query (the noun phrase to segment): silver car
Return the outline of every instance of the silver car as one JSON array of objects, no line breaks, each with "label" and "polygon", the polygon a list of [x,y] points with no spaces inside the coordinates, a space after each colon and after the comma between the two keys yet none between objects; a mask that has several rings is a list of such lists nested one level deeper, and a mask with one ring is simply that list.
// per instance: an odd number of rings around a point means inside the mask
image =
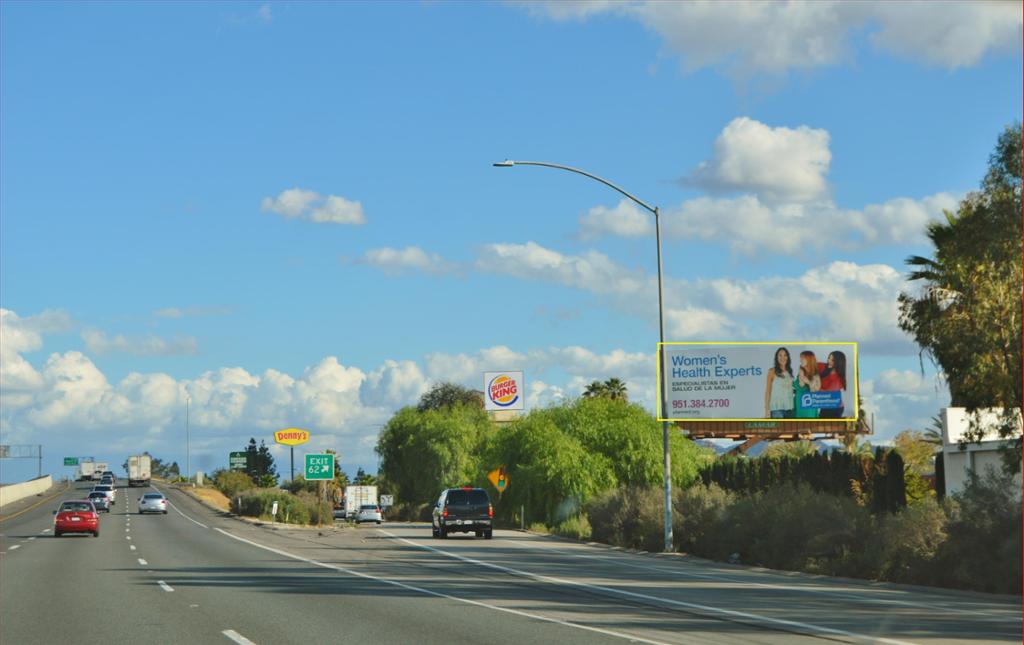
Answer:
[{"label": "silver car", "polygon": [[147,493],[139,498],[139,514],[150,512],[157,512],[167,514],[168,500],[160,493]]},{"label": "silver car", "polygon": [[100,484],[96,486],[92,489],[92,492],[101,492],[105,494],[108,498],[112,506],[116,503],[116,490],[113,486]]},{"label": "silver car", "polygon": [[111,509],[111,504],[110,500],[105,492],[97,491],[89,492],[88,499],[91,503],[92,502],[97,512],[102,511],[109,513]]},{"label": "silver car", "polygon": [[360,506],[355,518],[356,525],[365,522],[375,522],[379,524],[384,520],[379,506],[371,504],[365,504]]}]

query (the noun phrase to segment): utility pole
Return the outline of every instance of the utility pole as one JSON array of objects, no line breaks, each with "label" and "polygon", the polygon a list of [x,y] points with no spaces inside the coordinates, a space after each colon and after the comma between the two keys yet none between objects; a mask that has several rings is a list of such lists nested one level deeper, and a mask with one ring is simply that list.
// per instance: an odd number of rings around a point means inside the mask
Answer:
[{"label": "utility pole", "polygon": [[185,421],[186,437],[186,479],[190,481],[191,480],[190,459],[190,436],[189,417],[190,397],[186,396],[186,417]]}]

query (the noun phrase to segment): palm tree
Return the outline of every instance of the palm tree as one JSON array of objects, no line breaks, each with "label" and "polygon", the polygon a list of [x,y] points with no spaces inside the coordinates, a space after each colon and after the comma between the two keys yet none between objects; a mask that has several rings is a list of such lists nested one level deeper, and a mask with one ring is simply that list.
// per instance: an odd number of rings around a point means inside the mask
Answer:
[{"label": "palm tree", "polygon": [[622,380],[613,377],[608,379],[603,383],[604,395],[605,396],[613,400],[617,400],[628,401],[627,385]]},{"label": "palm tree", "polygon": [[605,389],[606,385],[594,379],[586,388],[583,393],[583,397],[588,398],[593,398],[602,397],[606,395]]}]

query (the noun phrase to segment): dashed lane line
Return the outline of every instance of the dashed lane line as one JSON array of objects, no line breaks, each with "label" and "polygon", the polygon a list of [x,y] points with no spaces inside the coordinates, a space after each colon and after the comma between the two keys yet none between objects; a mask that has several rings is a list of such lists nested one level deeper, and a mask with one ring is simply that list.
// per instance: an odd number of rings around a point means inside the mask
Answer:
[{"label": "dashed lane line", "polygon": [[139,558],[138,561],[139,564],[143,566],[148,566],[148,562],[145,559]]},{"label": "dashed lane line", "polygon": [[162,580],[158,580],[157,582],[158,584],[164,591],[169,592],[173,592],[174,590],[173,588],[169,586],[166,582]]},{"label": "dashed lane line", "polygon": [[237,632],[233,630],[225,630],[221,633],[231,640],[240,645],[256,645],[254,643]]}]

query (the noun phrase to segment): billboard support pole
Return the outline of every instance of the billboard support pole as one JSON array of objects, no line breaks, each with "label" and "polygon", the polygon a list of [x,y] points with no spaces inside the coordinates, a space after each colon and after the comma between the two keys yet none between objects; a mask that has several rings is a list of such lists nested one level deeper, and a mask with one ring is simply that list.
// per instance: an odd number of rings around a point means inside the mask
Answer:
[{"label": "billboard support pole", "polygon": [[294,446],[290,446],[290,481],[294,482]]}]

